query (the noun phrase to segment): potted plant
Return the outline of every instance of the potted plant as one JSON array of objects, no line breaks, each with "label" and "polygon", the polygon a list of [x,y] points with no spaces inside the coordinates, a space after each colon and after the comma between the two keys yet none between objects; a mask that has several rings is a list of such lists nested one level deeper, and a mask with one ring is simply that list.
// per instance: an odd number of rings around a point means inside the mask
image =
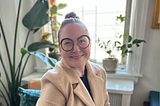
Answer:
[{"label": "potted plant", "polygon": [[[0,97],[2,97],[5,101],[7,106],[19,106],[20,99],[18,95],[18,87],[22,86],[21,85],[22,77],[30,55],[34,55],[38,57],[43,61],[47,63],[50,67],[54,68],[56,61],[55,59],[48,57],[42,53],[41,52],[33,51],[28,51],[25,49],[24,48],[26,48],[27,41],[31,31],[33,31],[33,33],[35,33],[43,26],[49,22],[49,16],[47,12],[49,8],[48,7],[48,1],[44,0],[37,0],[33,7],[32,7],[31,11],[28,12],[23,20],[23,24],[28,28],[28,32],[26,37],[25,40],[23,48],[21,49],[21,53],[22,53],[21,57],[18,63],[15,62],[17,61],[14,61],[19,59],[17,55],[16,54],[16,49],[17,39],[18,33],[17,35],[19,18],[21,4],[21,0],[19,0],[18,10],[17,15],[15,31],[14,39],[13,50],[13,55],[10,53],[8,47],[13,45],[8,45],[7,42],[6,36],[2,23],[0,18],[0,31],[1,29],[0,37],[4,42],[5,49],[7,54],[8,61],[8,65],[4,64],[3,57],[0,50],[0,62],[2,66],[2,71],[4,71],[6,80],[7,81],[7,85],[6,86],[0,77],[0,86],[4,89],[4,93],[0,88]],[[9,71],[5,70],[8,69],[5,67],[9,66]],[[52,47],[54,46],[52,45],[48,45]],[[0,72],[0,76],[1,78],[1,74]],[[27,56],[26,58],[23,57]],[[35,49],[38,50],[38,48]],[[11,58],[12,58],[14,59],[12,60]],[[0,105],[2,105],[1,102]],[[50,0],[52,1],[54,0]],[[44,44],[43,46],[45,46]],[[14,56],[12,57],[10,56]],[[23,65],[22,63],[23,61]],[[27,55],[28,53],[28,56]]]},{"label": "potted plant", "polygon": [[[128,42],[124,44],[121,44],[121,42],[117,40],[109,40],[105,42],[105,41],[99,39],[101,38],[98,38],[98,44],[100,47],[101,48],[104,50],[105,50],[105,51],[109,56],[108,58],[104,58],[103,61],[103,65],[104,69],[108,72],[114,72],[112,73],[116,72],[117,65],[118,63],[118,59],[116,58],[116,54],[119,52],[121,52],[121,55],[123,59],[126,55],[127,56],[128,53],[133,53],[133,51],[131,49],[133,45],[136,45],[137,47],[141,46],[139,44],[143,42],[143,43],[147,43],[146,42],[145,40],[137,39],[132,39],[132,35],[131,37],[128,33],[123,33],[125,34],[117,36],[115,37],[119,39],[119,40],[123,38],[124,36],[128,38]],[[120,19],[121,23],[125,21],[125,17],[122,17],[122,15],[119,16],[118,15],[116,20],[119,21]]]}]

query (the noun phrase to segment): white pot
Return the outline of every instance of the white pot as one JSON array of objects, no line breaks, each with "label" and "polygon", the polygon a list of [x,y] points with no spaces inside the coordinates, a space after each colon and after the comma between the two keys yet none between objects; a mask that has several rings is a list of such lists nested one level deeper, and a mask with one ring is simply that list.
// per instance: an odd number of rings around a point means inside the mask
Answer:
[{"label": "white pot", "polygon": [[112,73],[116,72],[117,65],[118,63],[118,59],[114,58],[104,58],[103,61],[103,67],[106,71],[107,72],[112,72]]}]

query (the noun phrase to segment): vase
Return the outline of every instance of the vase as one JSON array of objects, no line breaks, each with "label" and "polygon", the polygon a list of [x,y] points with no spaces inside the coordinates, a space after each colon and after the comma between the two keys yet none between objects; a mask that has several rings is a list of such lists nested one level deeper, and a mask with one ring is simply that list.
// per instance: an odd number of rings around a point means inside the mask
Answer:
[{"label": "vase", "polygon": [[107,71],[105,72],[114,73],[116,72],[117,65],[118,63],[118,59],[114,58],[104,58],[103,61],[103,68]]}]

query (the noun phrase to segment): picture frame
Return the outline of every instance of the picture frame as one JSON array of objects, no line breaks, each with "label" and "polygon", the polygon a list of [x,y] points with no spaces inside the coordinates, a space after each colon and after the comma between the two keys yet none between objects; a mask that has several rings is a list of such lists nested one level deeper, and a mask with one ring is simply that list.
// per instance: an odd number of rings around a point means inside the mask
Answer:
[{"label": "picture frame", "polygon": [[156,29],[160,28],[160,1],[159,3],[160,0],[155,0],[155,4],[153,17],[152,24],[152,28],[158,28]]}]

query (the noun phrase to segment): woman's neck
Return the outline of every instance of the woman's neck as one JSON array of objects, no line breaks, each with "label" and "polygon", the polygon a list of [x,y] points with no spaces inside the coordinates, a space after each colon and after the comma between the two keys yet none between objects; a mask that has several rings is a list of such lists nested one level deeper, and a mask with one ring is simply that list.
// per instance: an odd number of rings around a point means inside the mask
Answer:
[{"label": "woman's neck", "polygon": [[85,66],[81,68],[75,68],[76,72],[77,72],[79,77],[83,77],[85,68]]}]

